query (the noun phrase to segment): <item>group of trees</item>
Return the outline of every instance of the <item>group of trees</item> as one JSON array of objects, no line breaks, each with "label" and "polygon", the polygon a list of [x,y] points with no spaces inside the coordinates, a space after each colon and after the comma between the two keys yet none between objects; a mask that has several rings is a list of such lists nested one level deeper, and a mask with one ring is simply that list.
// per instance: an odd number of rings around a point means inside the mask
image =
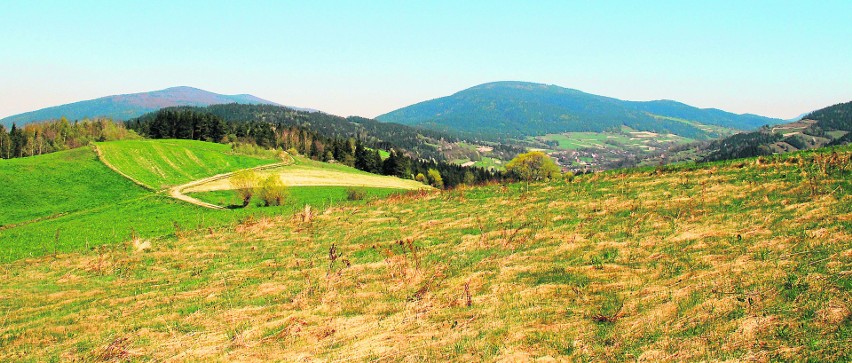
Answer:
[{"label": "group of trees", "polygon": [[[127,127],[151,138],[176,138],[228,142],[241,142],[252,143],[265,148],[288,150],[315,160],[327,162],[336,162],[372,173],[415,179],[422,174],[425,183],[438,187],[451,188],[461,184],[473,184],[502,180],[505,176],[500,173],[477,167],[463,167],[432,158],[419,158],[417,153],[405,150],[366,131],[357,133],[353,136],[341,131],[344,127],[332,127],[333,122],[325,122],[323,128],[302,123],[284,122],[280,120],[294,120],[310,116],[322,121],[322,117],[338,120],[333,116],[317,113],[298,112],[275,106],[234,105],[211,106],[206,108],[189,107],[169,108],[126,122]],[[210,110],[214,110],[228,117],[252,117],[253,119],[241,121],[227,121]],[[379,149],[389,150],[389,156],[383,160]],[[272,112],[272,116],[256,113],[264,110]],[[426,143],[419,139],[419,147]],[[267,119],[274,119],[280,122],[272,122]],[[406,128],[399,124],[393,127]],[[400,136],[409,131],[400,131]],[[327,133],[315,131],[325,129]]]},{"label": "group of trees", "polygon": [[[394,147],[402,148],[417,158],[443,160],[443,155],[437,146],[444,142],[456,142],[455,138],[446,134],[434,131],[418,129],[398,124],[379,122],[375,120],[358,117],[341,117],[318,112],[299,111],[280,106],[268,105],[221,104],[204,107],[176,107],[168,108],[128,121],[127,126],[141,134],[153,137],[188,138],[221,142],[223,137],[231,141],[237,140],[250,141],[258,145],[271,148],[290,148],[279,143],[282,130],[298,130],[312,134],[306,139],[312,139],[318,135],[331,139],[359,139],[369,147],[387,150]],[[300,150],[302,154],[309,155],[310,150]],[[224,128],[224,134],[219,133],[219,127]],[[303,144],[310,147],[310,142]]]},{"label": "group of trees", "polygon": [[278,206],[283,204],[288,194],[287,189],[278,175],[273,174],[261,179],[259,175],[252,170],[243,170],[235,173],[229,180],[238,196],[242,202],[242,207],[248,206],[254,196],[258,196],[264,206]]},{"label": "group of trees", "polygon": [[108,141],[140,137],[134,132],[125,128],[123,124],[116,123],[108,119],[85,120],[70,122],[63,117],[59,120],[49,121],[38,123],[31,123],[18,128],[14,123],[8,131],[4,126],[0,124],[0,158],[6,159],[38,155],[81,147],[93,141]]}]

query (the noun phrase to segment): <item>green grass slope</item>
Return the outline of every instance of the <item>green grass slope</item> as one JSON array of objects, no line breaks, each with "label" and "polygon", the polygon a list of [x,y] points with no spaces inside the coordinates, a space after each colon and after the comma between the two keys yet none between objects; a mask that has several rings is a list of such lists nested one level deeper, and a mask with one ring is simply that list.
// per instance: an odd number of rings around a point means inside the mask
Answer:
[{"label": "green grass slope", "polygon": [[[301,210],[306,203],[320,208],[342,203],[357,204],[364,201],[348,202],[345,186],[303,186],[291,188],[284,205],[276,207],[227,210],[210,210],[170,198],[164,194],[148,191],[112,170],[98,160],[93,149],[81,148],[42,156],[0,161],[0,176],[5,183],[0,190],[0,204],[6,206],[0,216],[0,260],[5,262],[60,252],[78,251],[127,241],[134,236],[147,239],[180,235],[185,230],[198,230],[230,224],[248,218],[256,218]],[[184,182],[216,174],[279,161],[233,154],[227,145],[181,140],[147,140],[97,143],[104,157],[123,172],[153,187]],[[368,174],[349,167],[300,159],[294,172],[317,176],[333,176],[343,178],[378,178],[379,182],[363,188],[367,200],[400,192],[408,184],[423,186],[416,182]],[[201,193],[202,199],[228,200],[234,196],[234,191]],[[402,183],[403,187],[387,184],[386,180]]]},{"label": "green grass slope", "polygon": [[317,210],[309,216],[286,214],[152,240],[150,248],[139,250],[130,241],[105,249],[23,260],[3,265],[0,293],[4,324],[0,325],[0,360],[121,360],[256,361],[285,359],[315,361],[587,361],[850,361],[852,332],[852,197],[851,148],[837,149],[720,163],[618,171],[579,177],[573,183],[491,186],[436,193],[421,192],[360,205]]},{"label": "green grass slope", "polygon": [[190,140],[128,140],[121,141],[97,143],[104,160],[123,173],[153,189],[160,189],[219,174],[276,162],[277,159],[243,155],[232,152],[229,145]]},{"label": "green grass slope", "polygon": [[31,221],[135,198],[145,194],[145,190],[117,174],[98,161],[96,154],[89,147],[33,157],[7,160],[0,159],[0,200],[3,206],[0,215],[0,228]]}]

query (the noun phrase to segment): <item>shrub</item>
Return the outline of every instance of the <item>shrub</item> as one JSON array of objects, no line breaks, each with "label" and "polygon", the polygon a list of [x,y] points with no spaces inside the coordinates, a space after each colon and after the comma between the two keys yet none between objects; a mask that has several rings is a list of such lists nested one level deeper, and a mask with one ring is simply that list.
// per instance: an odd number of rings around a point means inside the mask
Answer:
[{"label": "shrub", "polygon": [[363,200],[366,196],[366,191],[362,189],[354,188],[349,187],[346,191],[347,195],[347,199],[351,201]]},{"label": "shrub", "polygon": [[435,169],[428,169],[427,174],[427,178],[429,182],[430,185],[434,187],[439,189],[443,189],[444,185],[444,183],[441,175],[439,171]]},{"label": "shrub", "polygon": [[248,169],[249,170],[242,170],[237,172],[230,178],[230,182],[235,191],[243,203],[242,206],[244,207],[248,205],[255,192],[255,188],[257,187],[258,177],[256,173],[252,170]]},{"label": "shrub", "polygon": [[264,179],[261,183],[258,193],[259,198],[264,202],[264,206],[278,206],[282,205],[287,195],[287,190],[285,186],[278,175],[271,175]]},{"label": "shrub", "polygon": [[424,184],[427,184],[428,186],[428,181],[426,177],[423,173],[419,173],[415,176],[415,180]]}]

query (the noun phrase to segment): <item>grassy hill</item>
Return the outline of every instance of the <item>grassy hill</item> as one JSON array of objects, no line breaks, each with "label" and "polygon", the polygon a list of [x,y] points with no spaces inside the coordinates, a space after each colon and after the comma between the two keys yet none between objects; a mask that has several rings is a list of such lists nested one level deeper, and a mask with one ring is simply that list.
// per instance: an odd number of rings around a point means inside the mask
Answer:
[{"label": "grassy hill", "polygon": [[0,330],[0,360],[268,360],[283,356],[293,360],[478,361],[568,360],[573,361],[705,361],[732,360],[847,361],[852,359],[852,249],[852,201],[849,197],[852,149],[848,147],[718,163],[615,171],[578,177],[573,183],[495,185],[437,193],[423,192],[352,206],[322,208],[309,214],[286,212],[229,225],[149,239],[150,249],[127,239],[108,248],[27,259],[3,264],[0,302],[5,313]]},{"label": "grassy hill", "polygon": [[504,138],[517,138],[567,132],[599,132],[615,130],[625,126],[638,130],[665,134],[670,133],[689,138],[704,139],[720,136],[701,125],[713,125],[727,129],[750,130],[766,124],[776,124],[784,121],[755,115],[739,115],[716,109],[700,109],[673,101],[633,102],[595,95],[557,86],[523,82],[494,82],[473,87],[451,95],[405,107],[377,117],[380,121],[393,122],[444,131],[454,131],[473,138],[487,139]]},{"label": "grassy hill", "polygon": [[7,160],[0,159],[0,179],[3,185],[0,189],[0,201],[3,201],[3,213],[0,213],[0,228],[50,217],[139,197],[145,194],[144,189],[137,187],[133,183],[117,174],[98,161],[96,154],[89,147],[70,150],[41,156]]},{"label": "grassy hill", "polygon": [[190,140],[127,140],[115,142],[98,143],[97,147],[105,161],[128,176],[155,190],[192,181],[217,174],[274,163],[278,161],[274,152],[257,155],[244,155],[234,151],[228,145]]},{"label": "grassy hill", "polygon": [[[103,164],[91,148],[78,149],[40,156],[0,161],[0,174],[5,185],[0,190],[0,203],[10,207],[0,215],[0,261],[13,261],[21,258],[114,245],[134,237],[146,239],[180,235],[185,231],[227,225],[243,219],[294,212],[309,204],[317,207],[345,203],[359,204],[365,201],[348,202],[345,188],[329,187],[327,183],[301,183],[298,188],[292,189],[284,205],[278,207],[225,210],[210,210],[172,199],[164,193],[147,190]],[[248,156],[234,152],[228,145],[184,140],[129,140],[96,144],[103,158],[123,174],[141,182],[153,190],[215,175],[260,165],[275,163],[277,154],[253,150],[242,150],[262,156]],[[322,178],[329,176],[368,181],[357,185],[366,191],[366,199],[382,197],[421,185],[415,182],[369,174],[344,166],[304,161],[295,166],[300,171]],[[211,196],[221,200],[223,194]]]},{"label": "grassy hill", "polygon": [[[343,165],[320,162],[296,156],[293,164],[263,170],[258,172],[258,177],[263,179],[271,175],[277,175],[286,186],[332,186],[355,187],[376,187],[403,190],[432,189],[422,183],[412,180],[380,175],[369,173]],[[233,190],[229,177],[193,186],[186,189],[187,192],[196,193],[203,192]]]}]

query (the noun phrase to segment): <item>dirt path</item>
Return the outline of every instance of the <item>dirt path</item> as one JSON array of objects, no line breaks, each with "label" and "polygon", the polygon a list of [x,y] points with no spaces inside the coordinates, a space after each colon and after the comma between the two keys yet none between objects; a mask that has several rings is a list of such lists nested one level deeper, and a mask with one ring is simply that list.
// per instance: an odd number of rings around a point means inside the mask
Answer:
[{"label": "dirt path", "polygon": [[[169,196],[189,203],[208,208],[215,209],[224,209],[224,207],[202,201],[183,194],[184,190],[195,186],[228,178],[238,171],[225,173],[197,180],[181,185],[172,187],[168,189]],[[257,171],[285,166],[292,164],[289,162],[281,162],[243,170],[253,170]]]},{"label": "dirt path", "polygon": [[[226,179],[228,178],[238,171],[225,173],[212,176],[169,188],[168,193],[171,197],[199,206],[212,209],[225,209],[224,207],[199,200],[183,194],[183,191],[192,187],[203,184]],[[260,171],[268,169],[272,169],[293,164],[295,161],[292,157],[288,155],[290,160],[282,162],[264,165],[244,170],[249,170]]]},{"label": "dirt path", "polygon": [[[167,188],[168,195],[173,198],[184,201],[188,203],[207,208],[214,209],[224,209],[224,207],[202,201],[183,194],[184,190],[194,186],[224,179],[226,179],[238,171],[220,174],[190,182],[185,184]],[[93,147],[99,160],[110,169],[138,185],[148,190],[157,192],[157,190],[141,182],[126,174],[111,164],[104,158],[101,150],[95,144]],[[242,170],[251,170],[260,171],[294,164],[295,160],[291,155],[286,154],[286,160],[278,163],[269,164]]]}]

